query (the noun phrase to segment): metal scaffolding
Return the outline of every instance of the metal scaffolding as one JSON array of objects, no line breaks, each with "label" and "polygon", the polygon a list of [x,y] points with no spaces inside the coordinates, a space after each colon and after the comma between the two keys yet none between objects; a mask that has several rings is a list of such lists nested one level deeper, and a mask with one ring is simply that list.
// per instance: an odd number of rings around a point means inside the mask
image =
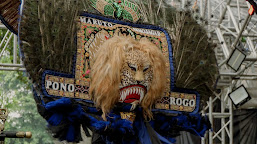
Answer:
[{"label": "metal scaffolding", "polygon": [[13,60],[12,63],[0,63],[0,70],[9,71],[25,71],[25,69],[19,57],[18,52],[19,52],[18,43],[17,35],[14,34],[8,30],[7,29],[1,22],[0,24],[0,29],[2,29],[4,33],[3,32],[3,37],[0,42],[0,48],[1,50],[0,55],[0,59],[4,58],[5,57],[11,57],[11,53],[6,49],[11,49],[12,53]]},{"label": "metal scaffolding", "polygon": [[[236,87],[242,84],[247,88],[257,86],[256,82],[257,78],[256,70],[257,66],[257,57],[256,53],[257,47],[257,16],[248,15],[248,9],[250,8],[250,4],[246,1],[238,0],[183,0],[168,0],[173,6],[184,9],[186,4],[190,3],[195,5],[197,4],[201,18],[208,21],[206,28],[208,35],[217,45],[215,51],[219,72],[217,87],[220,91],[220,93],[214,93],[215,97],[210,97],[206,107],[204,108],[203,113],[207,114],[214,129],[210,131],[202,140],[202,144],[208,144],[219,143],[224,144],[226,143],[233,144],[233,112],[234,108],[232,103],[228,96],[229,93]],[[236,47],[248,55],[238,71],[236,72],[227,66],[226,63],[228,60],[231,53]],[[214,111],[214,105],[219,105],[219,110]],[[213,122],[218,120],[218,124]]]},{"label": "metal scaffolding", "polygon": [[[204,109],[207,113],[213,127],[213,131],[209,131],[208,137],[202,140],[202,143],[210,143],[208,144],[219,143],[224,144],[226,143],[233,144],[233,105],[231,101],[228,97],[228,94],[236,87],[243,83],[246,88],[255,83],[251,80],[256,80],[257,76],[254,72],[255,72],[256,68],[256,58],[257,34],[256,30],[257,17],[252,17],[254,16],[248,14],[248,9],[250,8],[250,4],[246,1],[236,0],[198,0],[201,17],[208,19],[208,24],[206,27],[212,38],[212,40],[218,44],[217,48],[215,50],[217,62],[219,69],[220,74],[218,79],[217,88],[221,90],[220,94],[215,94],[215,97],[210,97],[209,101]],[[243,51],[247,54],[247,57],[241,66],[239,71],[236,72],[231,69],[225,64],[228,60],[230,53],[236,48],[237,48]],[[220,107],[218,111],[213,111],[213,105],[219,103]],[[219,121],[219,126],[214,124],[214,120]]]}]

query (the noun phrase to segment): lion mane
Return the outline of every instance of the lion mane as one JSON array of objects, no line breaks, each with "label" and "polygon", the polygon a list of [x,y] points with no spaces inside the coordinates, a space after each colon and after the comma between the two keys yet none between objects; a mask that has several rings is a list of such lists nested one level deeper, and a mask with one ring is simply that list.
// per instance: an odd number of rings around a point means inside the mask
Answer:
[{"label": "lion mane", "polygon": [[103,43],[100,47],[95,57],[91,71],[91,76],[90,93],[97,107],[101,109],[103,113],[102,118],[106,121],[106,117],[116,103],[119,101],[120,95],[119,85],[121,81],[121,70],[124,63],[125,57],[125,53],[131,50],[137,49],[147,54],[150,60],[150,63],[153,70],[153,78],[149,88],[140,105],[142,106],[145,119],[153,119],[151,109],[156,100],[162,97],[164,92],[166,82],[166,78],[165,74],[166,70],[165,65],[165,59],[160,49],[146,38],[142,38],[138,41],[129,36],[114,36]]}]

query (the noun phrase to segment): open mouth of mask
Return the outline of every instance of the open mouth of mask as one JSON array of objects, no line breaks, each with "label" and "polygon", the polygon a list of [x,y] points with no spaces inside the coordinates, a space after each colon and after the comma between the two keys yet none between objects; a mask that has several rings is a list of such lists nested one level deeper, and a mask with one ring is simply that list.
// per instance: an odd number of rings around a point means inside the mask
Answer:
[{"label": "open mouth of mask", "polygon": [[120,100],[119,100],[120,102],[129,103],[134,103],[132,102],[137,101],[141,102],[146,92],[146,90],[145,86],[141,85],[129,85],[131,86],[127,86],[120,89]]}]

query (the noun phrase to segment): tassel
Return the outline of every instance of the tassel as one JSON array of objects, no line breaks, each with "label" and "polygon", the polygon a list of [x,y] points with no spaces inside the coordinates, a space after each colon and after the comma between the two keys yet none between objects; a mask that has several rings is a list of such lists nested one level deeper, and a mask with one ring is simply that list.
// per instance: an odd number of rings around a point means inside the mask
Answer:
[{"label": "tassel", "polygon": [[90,135],[87,125],[83,124],[82,123],[82,127],[87,137],[91,137],[91,133]]},{"label": "tassel", "polygon": [[111,128],[114,129],[115,129],[122,133],[122,134],[126,134],[127,132],[132,133],[134,133],[132,125],[132,122],[128,120],[124,119],[119,119],[121,120],[116,121],[111,124]]},{"label": "tassel", "polygon": [[52,115],[47,121],[50,125],[56,126],[60,124],[63,118],[63,115],[58,113],[56,113]]},{"label": "tassel", "polygon": [[200,116],[202,115],[200,114],[193,114],[189,115],[185,114],[182,114],[174,117],[170,117],[162,115],[157,115],[156,114],[154,123],[152,124],[155,129],[156,130],[162,135],[170,138],[178,135],[180,131],[187,131],[197,135],[203,137],[205,133],[208,129],[211,129],[211,124],[210,126],[208,118]]},{"label": "tassel", "polygon": [[75,134],[74,136],[75,132],[75,129],[73,125],[70,125],[66,136],[66,140],[69,142],[73,142],[75,139]]},{"label": "tassel", "polygon": [[52,113],[51,117],[48,120],[49,125],[49,129],[54,133],[54,137],[59,138],[59,140],[66,140],[69,142],[78,142],[82,140],[80,132],[80,124],[81,124],[80,120],[84,117],[85,119],[85,113],[82,108],[81,105],[75,105],[71,99],[67,98],[62,98],[55,101],[50,102],[45,105],[44,105],[46,110],[48,113]]},{"label": "tassel", "polygon": [[56,109],[60,109],[60,107],[66,107],[71,105],[72,104],[71,99],[67,98],[62,98],[55,101],[52,101],[46,104],[45,107],[48,111],[49,110],[53,108]]},{"label": "tassel", "polygon": [[73,110],[75,111],[70,112],[68,116],[68,120],[73,123],[76,119],[77,120],[81,119],[81,117],[86,113],[84,113],[82,108],[81,105],[77,105],[77,107]]},{"label": "tassel", "polygon": [[93,126],[96,130],[97,131],[102,131],[107,128],[110,123],[111,122],[107,121],[98,120],[92,116],[87,114],[85,114],[88,118],[90,121],[91,122],[89,122],[91,126]]}]

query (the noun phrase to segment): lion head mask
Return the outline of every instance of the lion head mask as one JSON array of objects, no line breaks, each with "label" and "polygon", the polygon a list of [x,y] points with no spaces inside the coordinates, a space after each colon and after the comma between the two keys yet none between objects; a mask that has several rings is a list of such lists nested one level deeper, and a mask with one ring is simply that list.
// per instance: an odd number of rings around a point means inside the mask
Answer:
[{"label": "lion head mask", "polygon": [[146,38],[142,38],[138,41],[128,36],[114,36],[102,44],[97,53],[95,57],[93,67],[92,65],[91,77],[90,94],[92,95],[97,107],[101,108],[103,112],[103,118],[105,119],[106,114],[111,110],[114,105],[118,102],[138,104],[142,106],[144,113],[145,118],[152,118],[151,108],[155,101],[163,95],[164,90],[166,82],[165,74],[165,62],[164,57],[160,49]]}]

